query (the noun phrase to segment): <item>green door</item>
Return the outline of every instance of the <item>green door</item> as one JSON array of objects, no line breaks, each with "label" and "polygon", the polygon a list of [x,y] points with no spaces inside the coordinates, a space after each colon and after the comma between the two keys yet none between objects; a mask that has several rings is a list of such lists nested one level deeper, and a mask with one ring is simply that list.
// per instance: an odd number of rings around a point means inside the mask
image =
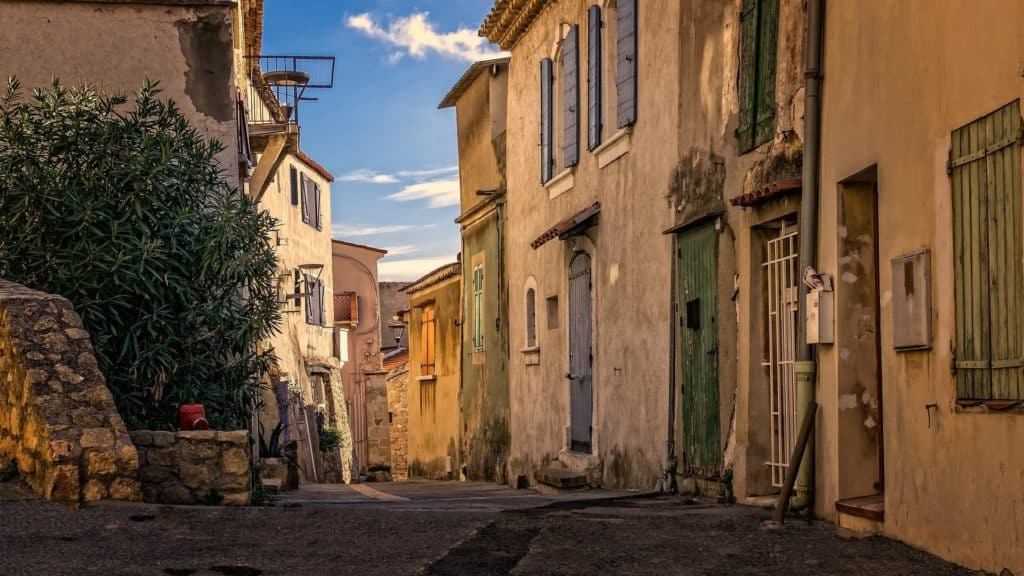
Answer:
[{"label": "green door", "polygon": [[709,223],[679,232],[677,244],[678,269],[679,335],[677,350],[680,373],[683,421],[684,469],[687,475],[712,478],[719,476],[721,465],[718,367],[717,311],[717,235],[713,224]]}]

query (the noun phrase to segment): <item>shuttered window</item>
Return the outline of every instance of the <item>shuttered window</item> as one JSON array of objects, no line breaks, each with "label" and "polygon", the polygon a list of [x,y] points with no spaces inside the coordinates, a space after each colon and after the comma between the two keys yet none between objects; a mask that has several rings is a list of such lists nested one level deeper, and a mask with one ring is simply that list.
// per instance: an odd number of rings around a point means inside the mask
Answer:
[{"label": "shuttered window", "polygon": [[541,104],[540,108],[541,120],[540,147],[541,155],[541,183],[547,183],[553,176],[554,159],[553,150],[553,113],[552,108],[553,68],[551,59],[543,59],[540,63],[540,88]]},{"label": "shuttered window", "polygon": [[305,224],[310,222],[310,214],[311,208],[309,204],[309,195],[308,190],[310,184],[305,174],[300,174],[300,188],[301,204],[302,220]]},{"label": "shuttered window", "polygon": [[321,194],[321,189],[318,183],[312,181],[314,192],[314,202],[315,208],[314,212],[315,220],[315,226],[317,230],[322,230],[322,217]]},{"label": "shuttered window", "polygon": [[299,204],[299,183],[298,170],[292,165],[289,170],[290,174],[290,185],[291,203],[293,206]]},{"label": "shuttered window", "polygon": [[484,349],[484,307],[483,303],[484,287],[484,275],[482,266],[476,266],[473,271],[473,343],[474,351],[480,351]]},{"label": "shuttered window", "polygon": [[1019,100],[952,132],[950,170],[953,191],[956,324],[955,364],[958,398],[980,400],[1024,400],[1024,383],[1022,379],[1022,341],[1024,334],[1022,319],[1022,256],[1020,147],[1021,125]]},{"label": "shuttered window", "polygon": [[744,0],[740,16],[741,28],[740,62],[739,79],[740,107],[739,126],[736,133],[740,152],[747,152],[772,139],[774,132],[776,67],[778,28],[779,0]]},{"label": "shuttered window", "polygon": [[636,122],[637,76],[637,0],[618,0],[616,10],[617,53],[616,78],[617,108],[617,127],[622,128],[632,125]]},{"label": "shuttered window", "polygon": [[435,310],[432,305],[420,308],[421,322],[420,355],[420,376],[431,376],[436,374],[435,351],[436,326],[435,317]]},{"label": "shuttered window", "polygon": [[602,119],[602,58],[601,7],[594,5],[588,9],[588,145],[588,151],[592,151],[600,145],[601,141]]},{"label": "shuttered window", "polygon": [[310,325],[322,326],[324,324],[325,314],[324,300],[325,292],[323,282],[314,276],[309,275],[305,275],[306,301],[306,323]]},{"label": "shuttered window", "polygon": [[563,168],[574,166],[578,163],[579,149],[579,70],[578,59],[579,27],[574,25],[570,29],[563,42],[561,54],[561,84],[563,132],[562,144]]}]

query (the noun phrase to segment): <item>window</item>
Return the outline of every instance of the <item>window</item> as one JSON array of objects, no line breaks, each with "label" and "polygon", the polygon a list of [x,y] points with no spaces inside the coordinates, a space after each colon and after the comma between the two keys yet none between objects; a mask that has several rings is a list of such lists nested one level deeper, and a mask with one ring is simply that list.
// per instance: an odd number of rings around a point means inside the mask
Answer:
[{"label": "window", "polygon": [[[604,82],[605,74],[604,44],[612,45],[603,40],[601,7],[593,4],[588,11],[588,151],[592,151],[598,147],[602,141],[603,119],[611,117],[603,109],[604,103],[614,101],[606,96],[606,84],[614,87],[614,82]],[[611,56],[606,60],[611,60],[615,56]],[[615,76],[606,75],[610,78]]]},{"label": "window", "polygon": [[305,277],[305,284],[308,295],[306,298],[306,322],[310,325],[322,326],[324,323],[324,289],[323,282],[314,276],[306,274]]},{"label": "window", "polygon": [[546,302],[547,316],[547,326],[549,330],[557,329],[559,325],[558,300],[558,296],[552,296],[547,298]]},{"label": "window", "polygon": [[574,25],[569,27],[561,46],[559,62],[560,92],[560,107],[556,109],[561,113],[561,122],[562,132],[559,170],[574,166],[578,163],[579,145],[579,26]]},{"label": "window", "polygon": [[482,265],[477,265],[473,270],[473,349],[478,352],[484,350],[484,307],[483,303],[484,285],[484,274]]},{"label": "window", "polygon": [[302,215],[302,221],[321,230],[322,226],[321,201],[321,192],[318,183],[309,178],[305,174],[301,174],[301,193]]},{"label": "window", "polygon": [[956,339],[954,358],[958,398],[973,400],[1024,400],[1024,383],[1020,368],[1024,364],[1022,311],[1024,307],[1020,295],[1024,289],[1022,274],[1020,145],[1018,139],[1021,128],[1019,100],[1014,102],[953,132],[949,166],[953,193],[954,279],[956,315]]},{"label": "window", "polygon": [[432,376],[436,375],[435,355],[435,341],[436,333],[435,310],[433,304],[420,309],[421,338],[420,339],[420,376]]},{"label": "window", "polygon": [[537,348],[536,321],[536,292],[533,288],[529,288],[526,294],[526,325],[527,329],[526,338],[526,348]]},{"label": "window", "polygon": [[290,174],[290,182],[291,204],[294,206],[299,204],[299,183],[298,170],[292,165],[289,170]]},{"label": "window", "polygon": [[[579,51],[578,46],[579,26],[562,24],[559,29],[559,37],[551,59],[543,59],[540,64],[541,128],[541,182],[546,183],[559,172],[578,163],[579,133]],[[558,70],[556,83],[555,66]]]},{"label": "window", "polygon": [[616,123],[619,128],[630,126],[636,122],[637,76],[637,0],[617,0],[609,15],[609,19],[614,15],[615,23],[614,34],[615,42],[615,65]]},{"label": "window", "polygon": [[736,135],[740,152],[747,152],[772,139],[774,131],[776,67],[779,0],[744,0],[740,16],[741,32],[739,79],[740,117]]},{"label": "window", "polygon": [[311,219],[310,215],[311,209],[309,198],[309,194],[310,182],[303,172],[300,176],[301,205],[302,221],[305,223],[310,223]]}]

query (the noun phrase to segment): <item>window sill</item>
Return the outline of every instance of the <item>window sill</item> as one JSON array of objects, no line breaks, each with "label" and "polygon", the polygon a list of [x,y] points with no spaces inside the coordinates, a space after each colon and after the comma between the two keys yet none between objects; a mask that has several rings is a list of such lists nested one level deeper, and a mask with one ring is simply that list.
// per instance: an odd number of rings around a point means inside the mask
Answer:
[{"label": "window sill", "polygon": [[597,160],[599,170],[604,168],[629,152],[631,148],[631,141],[632,128],[631,126],[620,129],[605,142],[592,151]]},{"label": "window sill", "polygon": [[1024,401],[1018,400],[979,400],[957,399],[955,411],[958,414],[1011,414],[1024,415]]},{"label": "window sill", "polygon": [[553,177],[544,185],[549,194],[549,199],[555,198],[571,190],[574,185],[574,167],[569,167]]},{"label": "window sill", "polygon": [[539,365],[540,363],[540,350],[539,345],[522,349],[521,352],[524,364],[528,366]]},{"label": "window sill", "polygon": [[434,381],[438,380],[436,375],[429,375],[427,376],[421,376],[417,377],[417,381],[422,382]]}]

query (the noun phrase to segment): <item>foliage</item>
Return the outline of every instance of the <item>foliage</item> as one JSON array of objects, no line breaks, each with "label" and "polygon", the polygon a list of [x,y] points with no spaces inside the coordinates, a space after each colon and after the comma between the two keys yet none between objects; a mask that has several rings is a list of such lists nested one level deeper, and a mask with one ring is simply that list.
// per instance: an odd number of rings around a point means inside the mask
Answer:
[{"label": "foliage", "polygon": [[281,441],[281,436],[285,428],[280,420],[271,432],[269,439],[265,435],[265,430],[262,422],[260,423],[259,448],[259,458],[282,458],[284,455],[283,449],[284,445]]},{"label": "foliage", "polygon": [[127,97],[99,95],[92,87],[68,88],[55,79],[51,87],[25,96],[11,77],[5,93],[0,88],[0,277],[70,299],[91,335],[100,369],[106,376],[120,412],[131,428],[173,429],[179,404],[203,403],[212,426],[227,429],[246,427],[257,393],[258,382],[270,366],[271,354],[258,344],[275,331],[281,317],[276,305],[275,256],[268,237],[277,222],[226,182],[215,156],[224,149],[216,140],[205,140],[185,119],[173,101],[161,101],[157,84],[149,80],[130,103]]},{"label": "foliage", "polygon": [[319,445],[321,452],[327,452],[340,446],[342,439],[342,430],[332,427],[330,428],[326,428],[321,431],[319,437]]}]

